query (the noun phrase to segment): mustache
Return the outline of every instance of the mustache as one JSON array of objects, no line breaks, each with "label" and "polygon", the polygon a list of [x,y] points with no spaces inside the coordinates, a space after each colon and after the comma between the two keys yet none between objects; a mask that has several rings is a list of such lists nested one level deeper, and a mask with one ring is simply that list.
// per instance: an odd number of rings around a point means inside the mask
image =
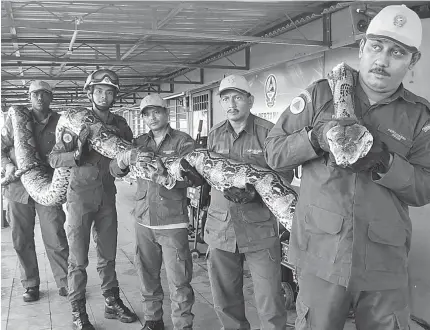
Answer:
[{"label": "mustache", "polygon": [[390,77],[390,74],[385,71],[384,69],[380,68],[374,68],[368,71],[370,72],[382,75],[389,77]]}]

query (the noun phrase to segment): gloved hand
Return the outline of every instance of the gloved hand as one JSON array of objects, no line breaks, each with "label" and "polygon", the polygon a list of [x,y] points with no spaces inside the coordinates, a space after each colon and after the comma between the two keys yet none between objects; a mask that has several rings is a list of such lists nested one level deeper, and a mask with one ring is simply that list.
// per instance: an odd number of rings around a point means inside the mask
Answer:
[{"label": "gloved hand", "polygon": [[143,165],[149,162],[154,158],[154,154],[151,149],[143,147],[135,148],[123,151],[119,153],[116,158],[117,159],[117,163],[120,168],[124,170],[130,166],[135,166],[139,164]]},{"label": "gloved hand", "polygon": [[248,203],[255,201],[259,196],[254,186],[248,183],[247,183],[244,189],[233,187],[224,190],[224,197],[228,200],[235,203],[245,204]]},{"label": "gloved hand", "polygon": [[6,178],[11,176],[14,175],[17,169],[15,165],[11,163],[9,163],[5,165],[5,176]]},{"label": "gloved hand", "polygon": [[330,152],[329,146],[327,138],[327,132],[333,127],[339,124],[339,123],[340,122],[332,120],[334,121],[324,122],[317,122],[310,132],[310,141],[313,147],[316,151],[322,150],[328,152]]},{"label": "gloved hand", "polygon": [[359,159],[353,164],[348,167],[354,172],[356,173],[365,171],[369,171],[379,173],[386,173],[390,166],[391,155],[386,144],[381,142],[378,146],[372,147],[368,154],[364,157]]},{"label": "gloved hand", "polygon": [[201,186],[204,182],[204,181],[203,177],[199,174],[195,168],[191,166],[187,160],[183,159],[181,159],[180,164],[181,166],[184,170],[181,171],[181,175],[184,179],[188,186],[192,187],[196,187]]}]

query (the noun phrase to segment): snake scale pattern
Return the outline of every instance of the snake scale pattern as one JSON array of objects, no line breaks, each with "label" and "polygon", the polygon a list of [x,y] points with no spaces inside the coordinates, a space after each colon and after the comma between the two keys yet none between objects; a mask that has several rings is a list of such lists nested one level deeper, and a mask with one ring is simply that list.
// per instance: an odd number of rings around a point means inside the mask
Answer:
[{"label": "snake scale pattern", "polygon": [[[243,188],[246,183],[253,184],[263,201],[283,225],[290,230],[298,195],[285,179],[275,172],[255,165],[241,163],[204,150],[196,150],[183,157],[205,178],[212,187],[221,191],[233,186]],[[24,106],[12,106],[7,115],[11,117],[14,132],[15,150],[18,171],[11,177],[2,179],[2,186],[14,180],[20,178],[27,191],[36,202],[45,205],[58,205],[65,202],[71,168],[56,168],[52,177],[47,170],[46,165],[42,164],[36,150],[31,121],[30,111]],[[56,130],[56,137],[57,143],[61,138],[61,132],[64,127],[78,136],[83,124],[91,129],[88,139],[92,148],[106,157],[113,159],[121,151],[135,148],[131,143],[118,137],[114,129],[105,125],[89,110],[85,108],[72,108],[60,117]],[[363,126],[355,124],[348,126],[337,125],[328,132],[329,143],[335,157],[342,164],[354,162],[366,152],[371,147],[371,136]],[[334,95],[335,119],[354,118],[352,91],[353,85],[353,70],[343,63],[334,68],[328,78]],[[171,157],[162,159],[168,171],[168,175],[161,176],[156,173],[156,162],[141,164],[131,167],[137,177],[153,181],[162,184],[169,189],[173,187],[177,181],[182,181],[180,158]]]},{"label": "snake scale pattern", "polygon": [[335,67],[328,75],[328,81],[333,95],[334,115],[332,119],[342,121],[349,121],[354,123],[346,125],[339,124],[330,129],[327,133],[327,137],[330,149],[335,159],[337,165],[344,167],[355,163],[360,158],[364,157],[371,149],[373,142],[373,137],[366,127],[358,123],[354,110],[354,103],[353,92],[357,78],[357,71],[342,62]]}]

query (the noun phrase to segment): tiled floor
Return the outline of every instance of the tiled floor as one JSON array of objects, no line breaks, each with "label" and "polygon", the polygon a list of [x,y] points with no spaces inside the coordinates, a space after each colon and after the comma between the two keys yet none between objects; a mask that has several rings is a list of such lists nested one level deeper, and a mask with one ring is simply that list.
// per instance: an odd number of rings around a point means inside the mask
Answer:
[{"label": "tiled floor", "polygon": [[[10,228],[1,229],[1,330],[43,330],[47,329],[58,330],[71,329],[71,310],[67,299],[58,295],[57,290],[42,243],[39,225],[35,231],[41,281],[41,299],[34,303],[25,303],[22,299],[23,289],[20,282],[19,268],[11,240]],[[141,308],[138,279],[133,263],[134,248],[133,221],[129,213],[133,204],[132,197],[135,190],[135,185],[130,186],[123,182],[118,182],[118,211],[119,227],[117,261],[117,270],[123,301],[135,311],[140,319],[136,323],[123,324],[115,320],[108,320],[103,317],[103,300],[100,290],[100,281],[96,269],[96,255],[93,245],[90,250],[90,263],[87,269],[88,275],[87,298],[87,310],[96,329],[113,329],[117,330],[126,329],[141,329],[144,322],[143,314]],[[193,313],[195,314],[194,329],[211,330],[220,329],[220,325],[213,309],[211,292],[204,257],[195,260],[192,285],[195,291],[196,301],[193,307]],[[244,287],[244,292],[246,299],[247,315],[253,329],[259,329],[259,321],[253,298],[252,282],[250,276],[246,276]],[[164,314],[164,321],[168,330],[173,329],[170,317],[170,306],[166,276],[163,269],[162,274],[163,287],[165,291]],[[293,323],[295,318],[295,311],[289,311],[289,322]],[[344,329],[352,330],[356,328],[350,321]],[[205,245],[199,245],[198,249],[205,250]]]}]

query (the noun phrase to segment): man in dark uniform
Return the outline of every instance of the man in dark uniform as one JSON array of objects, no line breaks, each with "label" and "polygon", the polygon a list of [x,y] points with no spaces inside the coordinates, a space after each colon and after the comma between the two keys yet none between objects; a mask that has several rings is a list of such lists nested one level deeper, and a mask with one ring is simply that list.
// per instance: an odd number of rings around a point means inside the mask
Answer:
[{"label": "man in dark uniform", "polygon": [[355,114],[359,122],[368,128],[375,140],[369,153],[351,166],[342,168],[333,163],[328,146],[326,133],[333,124],[333,95],[326,79],[317,81],[291,103],[270,133],[266,143],[266,158],[270,166],[278,171],[303,166],[299,199],[290,240],[290,260],[297,268],[300,289],[296,304],[297,314],[296,329],[342,330],[351,305],[354,311],[357,329],[374,330],[409,329],[408,286],[408,253],[410,248],[412,225],[408,213],[408,205],[421,206],[430,202],[430,104],[402,87],[402,81],[408,71],[414,67],[421,55],[419,51],[422,33],[421,21],[417,14],[405,6],[387,6],[373,18],[366,33],[366,38],[361,40],[359,54],[360,59],[359,70],[353,86]]},{"label": "man in dark uniform", "polygon": [[[26,291],[23,296],[24,301],[29,302],[38,300],[40,280],[34,240],[34,230],[36,211],[39,218],[42,236],[48,257],[60,295],[67,296],[67,261],[69,253],[69,249],[64,228],[65,215],[60,205],[49,207],[36,203],[30,196],[19,179],[4,187],[4,195],[8,201],[7,205],[9,217],[11,224],[13,244],[19,259],[21,274],[21,281]],[[51,86],[43,81],[33,81],[29,88],[29,95],[32,106],[31,113],[33,117],[33,127],[37,150],[42,160],[47,163],[47,157],[55,144],[55,129],[60,115],[49,109],[53,97]],[[13,130],[9,116],[2,130],[1,143],[1,160],[7,176],[17,170],[16,165]]]},{"label": "man in dark uniform", "polygon": [[[119,290],[115,264],[117,245],[117,228],[116,189],[113,178],[109,172],[109,166],[110,160],[89,147],[86,141],[89,129],[84,127],[78,137],[65,129],[62,133],[61,139],[54,148],[49,157],[51,167],[71,167],[70,183],[67,192],[67,226],[66,230],[70,248],[68,279],[69,285],[69,300],[72,306],[73,323],[74,329],[94,330],[88,319],[85,296],[87,280],[88,255],[92,224],[98,259],[97,268],[101,281],[101,287],[105,301],[105,317],[111,319],[117,318],[122,322],[133,322],[138,318],[124,304],[119,296]],[[113,71],[105,69],[95,70],[88,78],[84,87],[92,104],[92,112],[119,136],[128,141],[132,141],[132,132],[124,118],[111,113],[110,109],[119,90],[119,78]]]},{"label": "man in dark uniform", "polygon": [[[272,329],[281,330],[286,328],[287,316],[281,292],[281,269],[280,242],[278,237],[276,219],[263,202],[252,185],[247,185],[245,189],[231,188],[224,191],[212,190],[211,197],[205,228],[205,241],[209,244],[208,269],[215,309],[224,329],[250,329],[250,325],[245,315],[245,303],[243,293],[243,266],[245,259],[249,267],[254,285],[254,292],[256,304],[261,323],[261,329]],[[227,119],[213,127],[208,136],[208,150],[221,154],[228,158],[268,168],[263,153],[264,142],[273,124],[250,113],[254,99],[250,92],[249,84],[243,76],[231,75],[221,81],[219,89],[221,105],[227,115]],[[293,174],[290,170],[286,175],[291,183]]]},{"label": "man in dark uniform", "polygon": [[[163,313],[162,307],[164,295],[161,284],[160,271],[162,262],[164,261],[170,292],[173,325],[175,330],[192,329],[194,315],[191,311],[194,301],[194,293],[190,283],[192,278],[193,266],[188,241],[188,226],[187,199],[186,188],[190,186],[199,186],[203,184],[203,179],[196,170],[183,160],[182,165],[189,169],[181,174],[185,181],[177,181],[175,186],[170,190],[159,184],[138,178],[135,207],[133,211],[135,218],[136,250],[135,263],[140,279],[145,325],[142,330],[164,330]],[[172,128],[169,124],[169,112],[166,102],[157,94],[152,94],[145,97],[140,104],[141,114],[150,131],[136,138],[135,144],[140,147],[140,159],[136,154],[136,149],[121,152],[111,163],[111,172],[114,176],[121,177],[129,173],[129,165],[136,165],[136,162],[146,162],[155,156],[159,157],[182,156],[194,150],[195,142],[188,134]],[[166,171],[163,164],[158,160],[158,174]]]}]

